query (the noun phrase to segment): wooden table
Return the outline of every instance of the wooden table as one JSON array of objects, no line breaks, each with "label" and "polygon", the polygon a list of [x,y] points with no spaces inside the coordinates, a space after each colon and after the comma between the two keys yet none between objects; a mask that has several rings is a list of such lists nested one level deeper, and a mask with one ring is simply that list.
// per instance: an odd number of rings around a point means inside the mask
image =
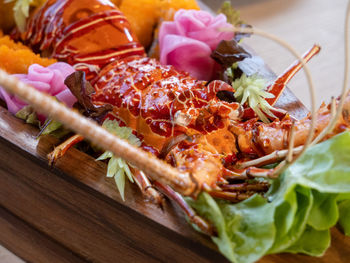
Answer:
[{"label": "wooden table", "polygon": [[[216,252],[214,247],[209,240],[193,231],[190,227],[183,223],[184,219],[178,209],[169,203],[162,212],[151,204],[142,203],[142,198],[133,185],[126,188],[126,204],[121,201],[112,182],[105,179],[103,175],[104,165],[92,161],[90,156],[78,154],[74,148],[61,160],[57,163],[58,169],[50,169],[45,162],[45,154],[49,151],[52,138],[45,138],[39,142],[33,139],[35,129],[29,128],[20,121],[16,120],[5,111],[0,108],[0,243],[23,259],[34,262],[122,262],[126,261],[141,262],[166,261],[185,262],[225,262],[224,258]],[[276,34],[294,45],[300,53],[307,49],[315,42],[320,43],[323,48],[322,53],[310,63],[318,91],[318,101],[339,93],[341,87],[343,58],[342,43],[343,38],[342,31],[346,1],[308,0],[281,1],[277,0],[256,1],[252,0],[232,1],[241,12],[243,18],[250,23],[269,32]],[[323,258],[317,259],[299,255],[277,255],[266,257],[260,262],[347,262],[350,258],[350,241],[333,228],[333,245]],[[250,45],[262,56],[275,72],[279,73],[294,60],[286,51],[269,41],[253,39],[245,41]],[[305,92],[306,81],[300,72],[289,86],[307,106],[308,96]],[[20,260],[10,255],[5,259],[12,263]],[[203,0],[215,8],[219,1]],[[90,166],[81,167],[87,160]],[[8,252],[0,247],[0,254]]]}]

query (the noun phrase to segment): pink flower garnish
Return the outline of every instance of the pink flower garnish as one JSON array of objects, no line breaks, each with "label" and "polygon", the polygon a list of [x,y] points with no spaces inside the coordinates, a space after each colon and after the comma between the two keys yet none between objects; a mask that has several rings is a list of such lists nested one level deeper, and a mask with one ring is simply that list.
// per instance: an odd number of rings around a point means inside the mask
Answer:
[{"label": "pink flower garnish", "polygon": [[[67,63],[59,62],[51,65],[46,68],[37,64],[32,64],[28,70],[28,74],[14,74],[17,78],[25,83],[30,85],[40,91],[51,95],[56,97],[60,101],[64,103],[69,107],[72,107],[77,100],[64,83],[66,77],[71,74],[76,70]],[[11,94],[8,94],[5,90],[0,87],[0,98],[4,100],[6,103],[9,111],[14,114],[28,104]]]},{"label": "pink flower garnish", "polygon": [[223,28],[232,27],[232,25],[227,23],[226,16],[221,14],[214,17],[209,13],[205,11],[189,10],[178,10],[174,17],[174,21],[163,22],[160,28],[159,36],[160,56],[160,62],[163,64],[172,65],[179,70],[187,71],[193,76],[199,79],[205,80],[209,80],[213,73],[215,62],[210,56],[212,52],[217,46],[221,40],[229,40],[233,38],[234,32],[222,32],[218,29]]}]

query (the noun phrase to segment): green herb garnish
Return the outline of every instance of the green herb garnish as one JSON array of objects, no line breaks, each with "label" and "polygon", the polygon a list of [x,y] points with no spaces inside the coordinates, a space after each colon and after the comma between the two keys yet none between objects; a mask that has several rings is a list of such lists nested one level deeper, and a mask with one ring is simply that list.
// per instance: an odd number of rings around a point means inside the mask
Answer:
[{"label": "green herb garnish", "polygon": [[15,115],[16,117],[25,121],[26,123],[31,124],[35,126],[40,126],[40,122],[37,117],[37,114],[32,106],[28,105],[18,111]]},{"label": "green herb garnish", "polygon": [[[127,163],[122,159],[114,156],[112,152],[106,150],[101,156],[96,159],[99,160],[104,160],[109,159],[107,170],[107,174],[106,176],[110,178],[114,178],[119,192],[123,200],[125,200],[124,194],[125,186],[125,175],[127,176],[130,182],[134,182],[132,174]],[[105,129],[121,138],[126,140],[133,145],[140,146],[141,144],[140,140],[132,133],[132,129],[128,127],[120,127],[118,121],[106,119],[102,125]]]},{"label": "green herb garnish", "polygon": [[267,117],[266,117],[264,113],[270,116],[275,118],[275,115],[269,110],[274,108],[266,101],[266,98],[273,98],[274,95],[266,91],[267,81],[263,78],[262,78],[255,74],[248,77],[244,72],[240,78],[236,79],[232,82],[232,86],[236,91],[234,95],[237,100],[242,104],[247,103],[249,107],[253,109],[254,111],[263,122],[268,123],[269,121]]},{"label": "green herb garnish", "polygon": [[218,13],[221,13],[225,15],[227,19],[227,22],[233,25],[245,24],[244,23],[244,22],[245,21],[241,20],[240,13],[239,11],[233,8],[230,1],[225,1],[222,5],[218,11]]}]

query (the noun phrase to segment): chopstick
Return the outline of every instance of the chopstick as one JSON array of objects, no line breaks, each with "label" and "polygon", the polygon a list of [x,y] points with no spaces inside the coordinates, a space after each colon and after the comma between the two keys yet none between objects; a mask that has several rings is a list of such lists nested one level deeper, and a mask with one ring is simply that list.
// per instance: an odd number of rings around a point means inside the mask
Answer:
[{"label": "chopstick", "polygon": [[191,176],[187,173],[182,173],[165,162],[157,158],[153,155],[139,148],[132,145],[126,141],[111,133],[91,120],[70,109],[63,104],[58,102],[52,97],[39,91],[15,78],[4,71],[0,69],[0,85],[9,92],[14,94],[34,107],[38,111],[42,112],[54,119],[60,122],[72,130],[88,139],[93,143],[101,147],[106,150],[113,152],[114,155],[123,159],[148,175],[153,180],[159,181],[170,186],[176,191],[184,195],[190,195],[194,193],[196,189],[196,183],[192,181]]}]

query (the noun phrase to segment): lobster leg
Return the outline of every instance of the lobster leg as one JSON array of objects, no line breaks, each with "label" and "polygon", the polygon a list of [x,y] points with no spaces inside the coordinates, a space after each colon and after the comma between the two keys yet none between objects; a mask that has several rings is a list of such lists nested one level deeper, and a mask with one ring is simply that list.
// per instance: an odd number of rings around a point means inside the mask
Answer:
[{"label": "lobster leg", "polygon": [[[152,202],[162,207],[163,199],[159,192],[153,187],[144,173],[136,169],[131,169],[136,183],[145,197]],[[52,152],[48,154],[49,164],[52,165],[60,158],[72,147],[76,144],[85,139],[84,137],[79,135],[74,135],[55,148]]]},{"label": "lobster leg", "polygon": [[227,200],[231,202],[239,202],[244,200],[256,193],[262,193],[267,191],[270,185],[266,182],[246,182],[254,178],[254,175],[250,173],[248,169],[244,169],[239,171],[232,171],[233,176],[227,176],[226,178],[229,183],[218,183],[219,190],[215,189],[215,190],[208,189],[208,193],[215,198]]},{"label": "lobster leg", "polygon": [[[131,169],[136,183],[145,197],[152,202],[162,207],[163,199],[159,192],[153,187],[144,173],[136,169]],[[55,148],[52,152],[48,154],[49,164],[52,165],[68,151],[72,147],[76,144],[85,139],[84,137],[79,135],[74,135]]]},{"label": "lobster leg", "polygon": [[68,151],[66,150],[68,150],[76,144],[84,140],[84,137],[80,135],[76,134],[65,141],[61,144],[54,148],[54,150],[50,153],[48,155],[49,165],[52,165]]},{"label": "lobster leg", "polygon": [[278,176],[278,174],[276,174],[276,170],[280,169],[279,168],[279,166],[276,167],[272,169],[259,168],[255,167],[250,167],[246,169],[246,172],[249,177],[259,178],[263,178],[276,179]]},{"label": "lobster leg", "polygon": [[146,200],[148,200],[162,208],[164,200],[160,193],[154,188],[145,174],[141,171],[137,169],[131,169],[132,171],[133,177],[136,183],[144,196]]},{"label": "lobster leg", "polygon": [[[238,174],[239,174],[239,176],[231,177],[227,178],[231,181],[231,180],[236,181],[245,181],[251,179],[258,178],[256,177],[268,178],[272,178],[274,173],[275,169],[260,168],[252,166],[252,167],[247,168],[243,169],[235,169],[234,172]],[[253,184],[248,183],[250,184],[243,182],[245,183],[230,184],[224,185],[224,184],[219,186],[225,191],[231,192],[232,191],[248,191],[261,192],[267,190],[266,188],[268,188],[268,184],[263,183]],[[224,196],[224,194],[220,193],[218,194],[219,191],[215,191],[214,195],[218,195],[217,198],[222,198],[219,196]],[[232,196],[234,200],[238,197]],[[227,198],[222,199],[226,199],[230,198],[230,194]],[[234,179],[238,178],[241,180],[236,180]]]},{"label": "lobster leg", "polygon": [[245,200],[252,196],[256,192],[240,192],[222,191],[210,191],[209,194],[213,197],[215,198],[227,200],[234,203],[237,203]]},{"label": "lobster leg", "polygon": [[190,222],[197,226],[202,231],[206,234],[210,235],[211,236],[215,235],[215,230],[212,225],[196,214],[196,213],[186,202],[181,195],[174,191],[172,188],[157,181],[156,182],[155,180],[154,185],[169,198],[179,205],[179,206],[184,212],[187,216]]},{"label": "lobster leg", "polygon": [[[246,160],[242,162],[236,162],[232,170],[232,177],[236,174],[241,175],[243,174],[240,169],[244,169],[250,167],[260,167],[264,165],[275,163],[287,157],[292,133],[291,127],[294,126],[295,133],[293,146],[294,146],[293,154],[298,154],[301,150],[308,136],[311,124],[311,116],[305,118],[294,122],[286,118],[280,121],[275,121],[269,124],[257,122],[252,126],[247,122],[231,126],[231,131],[237,138],[241,154],[255,153],[260,158]],[[332,112],[336,111],[338,101],[328,105],[322,104],[317,113],[314,139],[326,128],[333,117]],[[350,128],[350,93],[348,93],[343,106],[342,112],[333,129],[324,139],[329,138]],[[249,132],[249,127],[252,132]]]},{"label": "lobster leg", "polygon": [[[267,92],[268,92],[274,95],[274,97],[265,100],[272,106],[277,102],[287,84],[302,67],[303,65],[301,61],[297,60],[285,71],[281,75],[277,77],[273,84],[267,87]],[[311,49],[306,52],[303,56],[304,61],[307,62],[315,55],[319,53],[321,47],[315,44]],[[243,119],[250,119],[256,116],[254,111],[250,108],[245,108],[243,115]],[[271,111],[275,116],[279,118],[284,117],[286,112],[279,109],[275,109]]]},{"label": "lobster leg", "polygon": [[270,185],[266,182],[261,182],[251,183],[243,182],[245,183],[232,184],[222,185],[221,187],[224,191],[235,192],[265,192],[268,190],[269,186]]}]

